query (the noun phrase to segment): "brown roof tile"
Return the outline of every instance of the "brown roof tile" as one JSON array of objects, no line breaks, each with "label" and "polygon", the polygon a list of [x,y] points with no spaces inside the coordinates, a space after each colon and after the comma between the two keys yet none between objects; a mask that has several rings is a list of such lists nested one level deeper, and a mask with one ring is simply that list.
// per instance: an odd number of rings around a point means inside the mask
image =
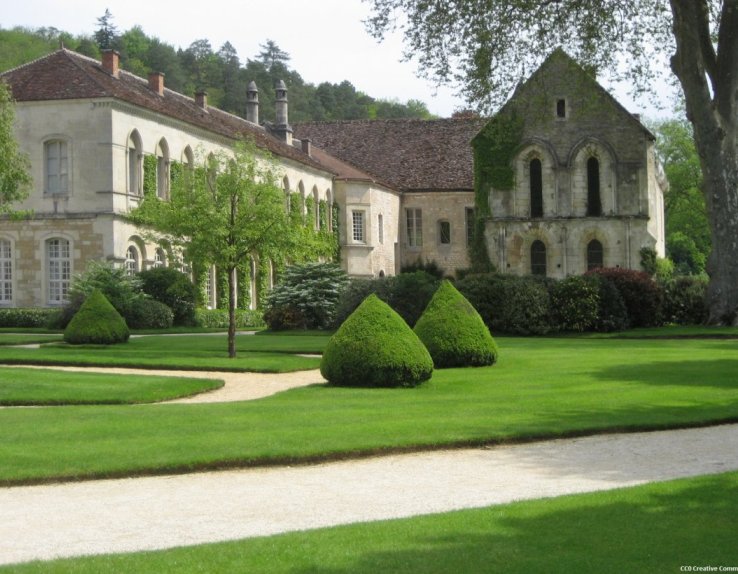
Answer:
[{"label": "brown roof tile", "polygon": [[211,107],[206,111],[198,106],[193,99],[165,88],[163,96],[150,89],[147,81],[121,69],[118,79],[104,71],[100,62],[65,49],[61,49],[46,56],[6,72],[0,75],[10,85],[14,99],[18,102],[73,99],[115,98],[185,122],[235,140],[245,137],[252,137],[257,145],[277,156],[288,158],[309,166],[325,170],[326,168],[295,147],[290,146],[266,133],[264,129],[236,116]]},{"label": "brown roof tile", "polygon": [[424,120],[412,119],[388,120],[365,120],[305,123],[293,126],[295,136],[299,138],[310,138],[314,144],[331,154],[399,190],[405,191],[436,190],[473,190],[473,157],[470,142],[488,120],[484,118],[464,118],[459,119]]}]

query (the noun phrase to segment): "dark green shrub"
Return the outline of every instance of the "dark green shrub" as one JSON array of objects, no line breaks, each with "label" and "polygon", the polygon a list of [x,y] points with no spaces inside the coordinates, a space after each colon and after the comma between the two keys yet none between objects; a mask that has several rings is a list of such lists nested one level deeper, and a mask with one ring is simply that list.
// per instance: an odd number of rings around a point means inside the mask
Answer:
[{"label": "dark green shrub", "polygon": [[127,342],[129,335],[129,330],[123,318],[100,290],[96,289],[85,300],[64,331],[64,340],[71,344],[101,344],[106,345]]},{"label": "dark green shrub", "polygon": [[440,280],[424,271],[417,271],[410,273],[402,273],[396,276],[369,280],[353,279],[342,293],[337,306],[333,324],[334,328],[340,326],[368,295],[373,293],[388,304],[411,326],[415,324],[429,302],[439,285]]},{"label": "dark green shrub", "polygon": [[708,281],[707,277],[697,276],[679,276],[664,284],[664,294],[663,317],[666,322],[687,325],[694,325],[706,322],[708,315],[708,309],[706,305],[705,298]]},{"label": "dark green shrub", "polygon": [[471,304],[448,280],[443,281],[415,326],[414,331],[429,351],[436,368],[451,367],[465,367],[491,365],[496,362],[498,352],[496,344],[483,320]]},{"label": "dark green shrub", "polygon": [[444,270],[440,268],[435,261],[425,261],[419,258],[414,263],[403,265],[401,268],[401,274],[408,273],[413,273],[419,271],[423,271],[440,280],[444,278]]},{"label": "dark green shrub", "polygon": [[571,276],[553,283],[550,288],[552,316],[555,327],[559,330],[581,332],[591,330],[597,325],[600,303],[600,288],[599,281],[591,276]]},{"label": "dark green shrub", "polygon": [[54,327],[64,329],[78,311],[83,303],[94,290],[100,290],[117,311],[127,320],[130,313],[146,298],[141,289],[141,283],[136,275],[129,275],[126,269],[121,267],[115,267],[109,262],[93,261],[89,262],[84,273],[74,277],[70,288],[67,302],[61,310]]},{"label": "dark green shrub", "polygon": [[198,297],[198,290],[187,275],[174,269],[165,267],[156,267],[139,273],[138,276],[141,280],[143,292],[158,301],[170,307],[174,316],[174,326],[190,326],[195,324],[195,310]]},{"label": "dark green shrub", "polygon": [[324,351],[321,363],[321,373],[331,384],[340,386],[381,387],[415,386],[431,377],[433,369],[433,360],[420,340],[399,315],[375,295],[370,294],[346,320],[331,338]]},{"label": "dark green shrub", "polygon": [[617,268],[601,268],[588,272],[588,274],[597,274],[608,278],[618,290],[625,304],[631,327],[647,327],[660,325],[662,321],[661,314],[663,298],[663,292],[661,288],[646,272]]},{"label": "dark green shrub", "polygon": [[[195,315],[196,326],[207,328],[216,328],[227,329],[229,322],[228,311],[223,309],[197,309]],[[236,329],[255,328],[261,328],[265,326],[261,311],[256,310],[236,309]]]},{"label": "dark green shrub", "polygon": [[46,327],[55,322],[55,318],[59,315],[59,309],[47,308],[6,308],[0,310],[0,327],[15,328],[41,328]]},{"label": "dark green shrub", "polygon": [[608,332],[624,330],[629,326],[629,320],[627,310],[623,299],[614,283],[602,275],[594,274],[589,276],[597,281],[599,288],[599,302],[596,322],[592,329],[601,332]]},{"label": "dark green shrub", "polygon": [[127,324],[130,329],[169,329],[173,324],[173,314],[171,309],[166,305],[153,299],[145,299],[130,310],[125,318]]},{"label": "dark green shrub", "polygon": [[264,319],[270,329],[276,330],[285,329],[316,329],[325,328],[332,324],[340,294],[348,282],[347,274],[339,267],[332,263],[308,263],[287,267],[278,283],[267,297]]},{"label": "dark green shrub", "polygon": [[490,331],[521,335],[538,334],[546,334],[552,330],[550,300],[547,285],[551,282],[530,276],[519,276],[493,273],[468,275],[456,283],[457,288],[477,310]]}]

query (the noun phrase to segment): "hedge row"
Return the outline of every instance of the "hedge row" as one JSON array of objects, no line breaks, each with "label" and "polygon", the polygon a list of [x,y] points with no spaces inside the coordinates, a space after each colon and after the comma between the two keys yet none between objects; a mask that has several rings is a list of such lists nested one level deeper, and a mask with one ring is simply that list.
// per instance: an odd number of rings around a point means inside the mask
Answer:
[{"label": "hedge row", "polygon": [[46,328],[54,323],[60,311],[54,308],[6,308],[0,310],[0,327],[9,328]]},{"label": "hedge row", "polygon": [[[197,309],[195,312],[195,322],[196,326],[206,328],[227,328],[229,323],[228,311],[223,309]],[[236,328],[240,329],[247,328],[260,328],[265,326],[261,311],[236,309]]]}]

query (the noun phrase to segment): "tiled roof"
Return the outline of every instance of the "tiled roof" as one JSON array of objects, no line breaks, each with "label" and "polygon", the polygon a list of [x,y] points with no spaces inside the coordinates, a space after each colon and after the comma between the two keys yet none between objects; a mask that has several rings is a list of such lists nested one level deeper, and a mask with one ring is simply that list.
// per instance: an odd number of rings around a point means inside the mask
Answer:
[{"label": "tiled roof", "polygon": [[277,156],[288,158],[319,169],[326,169],[299,149],[269,135],[264,129],[236,116],[211,107],[205,110],[197,105],[193,99],[166,88],[161,96],[149,88],[147,81],[121,69],[117,79],[104,70],[100,62],[66,49],[61,49],[46,56],[6,72],[0,75],[10,85],[14,99],[19,102],[76,99],[115,98],[190,124],[235,140],[245,137],[252,137],[257,145]]},{"label": "tiled roof", "polygon": [[293,126],[295,136],[299,138],[310,138],[313,143],[327,152],[401,191],[411,191],[472,190],[474,179],[471,140],[488,120],[484,118],[427,120],[408,119],[394,120],[366,120],[304,123]]}]

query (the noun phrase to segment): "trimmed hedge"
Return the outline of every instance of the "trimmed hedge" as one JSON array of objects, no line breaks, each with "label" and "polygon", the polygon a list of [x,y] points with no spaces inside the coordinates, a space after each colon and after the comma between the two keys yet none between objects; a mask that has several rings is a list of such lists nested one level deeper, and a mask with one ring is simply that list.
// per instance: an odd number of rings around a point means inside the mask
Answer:
[{"label": "trimmed hedge", "polygon": [[589,276],[571,276],[553,283],[550,290],[553,325],[559,330],[566,331],[582,332],[594,329],[598,319],[600,303],[600,284],[596,277]]},{"label": "trimmed hedge", "polygon": [[521,335],[539,335],[546,334],[553,330],[551,318],[551,303],[547,286],[553,281],[531,276],[521,276],[493,273],[467,275],[456,283],[456,287],[469,301],[478,312],[490,331]]},{"label": "trimmed hedge", "polygon": [[496,344],[483,320],[471,304],[448,280],[444,280],[415,326],[414,331],[425,345],[429,352],[436,368],[451,367],[466,367],[490,365],[496,363],[498,352]]},{"label": "trimmed hedge", "polygon": [[147,298],[143,300],[133,308],[129,309],[125,317],[125,321],[130,329],[169,329],[173,324],[173,312],[168,306],[156,300]]},{"label": "trimmed hedge", "polygon": [[7,328],[43,328],[48,327],[54,324],[60,312],[58,308],[2,308],[0,311],[0,327]]},{"label": "trimmed hedge", "polygon": [[[195,325],[199,327],[208,328],[218,328],[227,329],[229,325],[228,311],[223,309],[197,309],[195,312]],[[236,309],[235,315],[236,319],[236,328],[240,329],[249,328],[261,328],[265,326],[261,311],[253,310]]]},{"label": "trimmed hedge", "polygon": [[64,341],[70,344],[101,344],[106,345],[127,342],[130,333],[125,321],[100,290],[96,289],[89,295],[64,331]]},{"label": "trimmed hedge", "polygon": [[375,295],[371,293],[346,320],[328,342],[323,354],[320,369],[323,376],[331,385],[359,387],[410,387],[415,386],[430,378],[433,370],[433,360],[421,341],[400,316]]}]

